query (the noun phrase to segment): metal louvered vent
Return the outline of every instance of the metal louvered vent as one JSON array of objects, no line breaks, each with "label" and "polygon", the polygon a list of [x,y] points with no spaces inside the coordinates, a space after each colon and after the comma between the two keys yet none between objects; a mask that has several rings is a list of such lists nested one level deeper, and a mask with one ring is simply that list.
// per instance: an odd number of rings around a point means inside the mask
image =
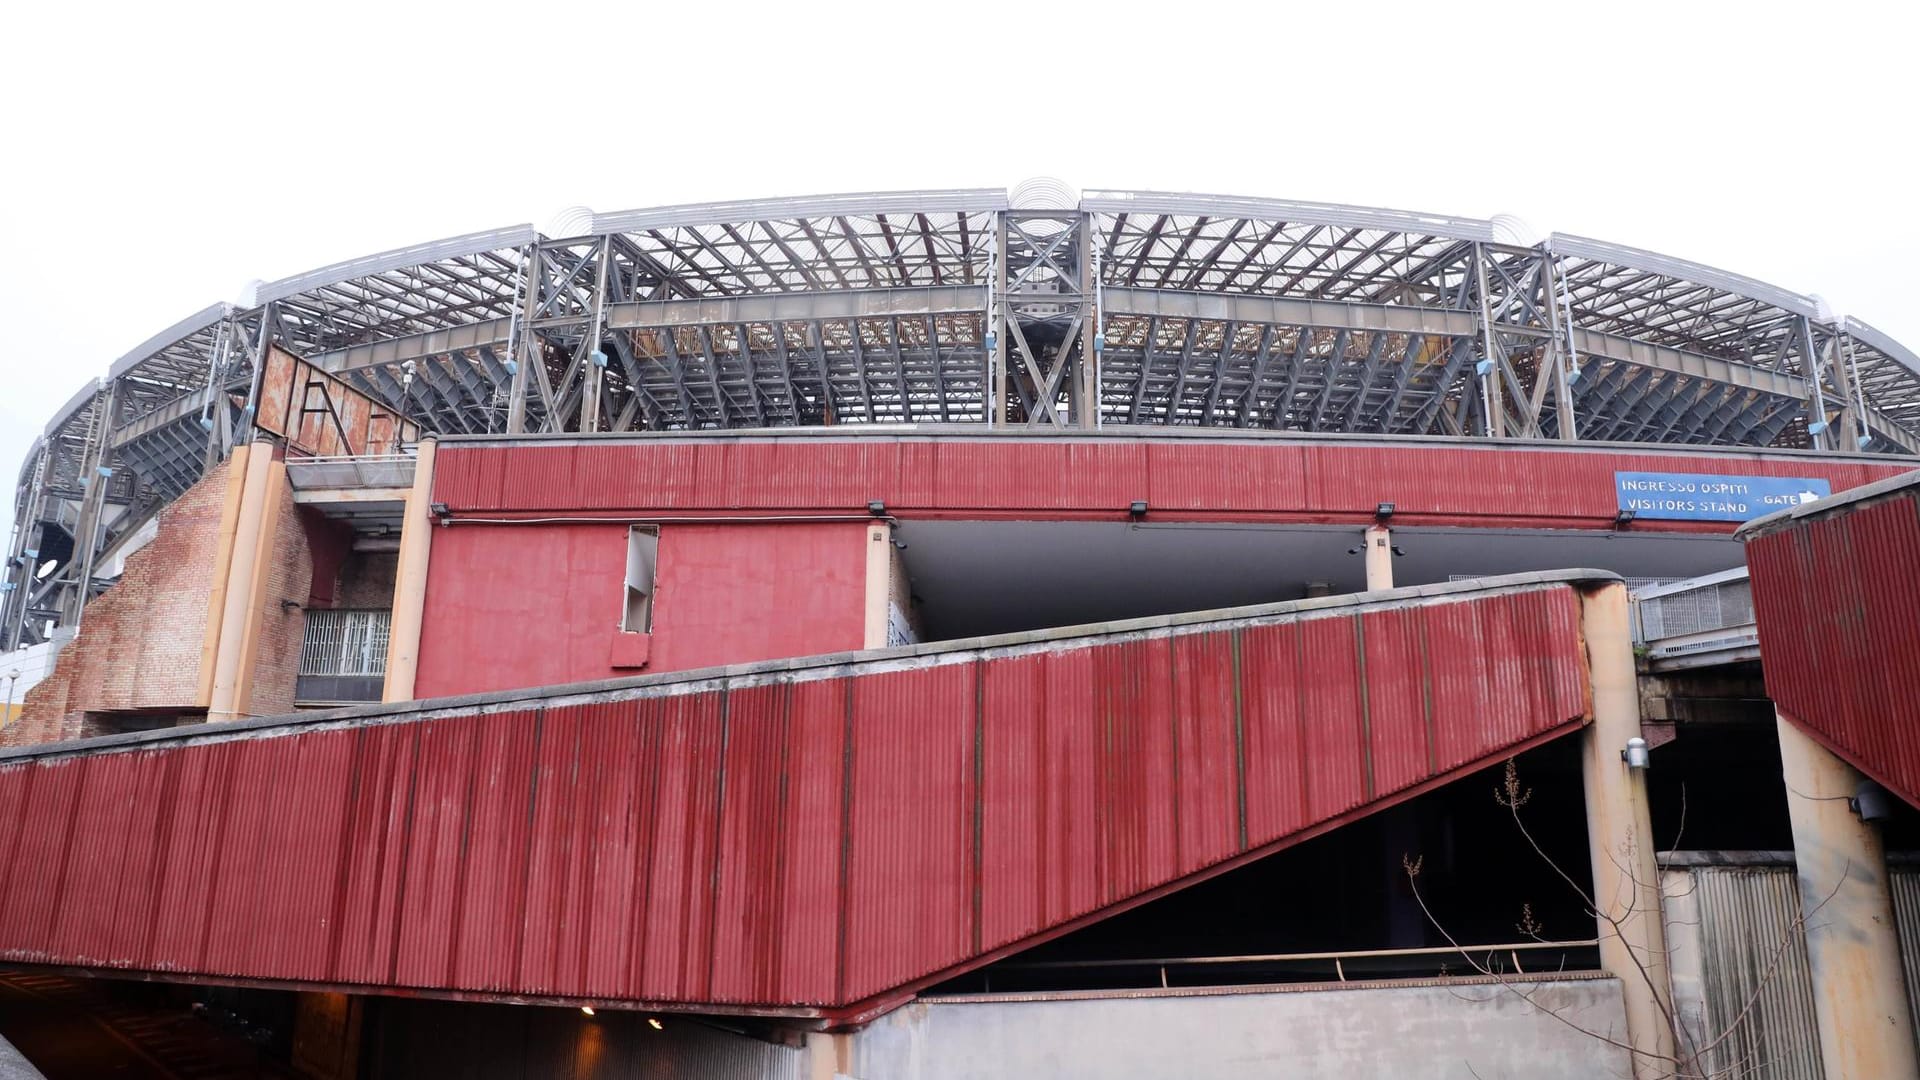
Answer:
[{"label": "metal louvered vent", "polygon": [[1640,598],[1639,611],[1644,637],[1649,640],[1702,633],[1750,624],[1754,621],[1750,582],[1743,576],[1737,579],[1712,583],[1688,590]]}]

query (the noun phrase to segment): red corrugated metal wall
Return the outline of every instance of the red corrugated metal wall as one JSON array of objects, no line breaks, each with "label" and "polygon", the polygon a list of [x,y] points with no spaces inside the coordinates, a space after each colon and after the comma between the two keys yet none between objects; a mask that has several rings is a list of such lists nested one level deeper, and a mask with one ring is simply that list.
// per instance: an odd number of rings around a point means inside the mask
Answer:
[{"label": "red corrugated metal wall", "polygon": [[[415,690],[420,697],[533,687],[637,674],[611,667],[610,646],[622,620],[628,536],[625,524],[517,524],[509,527],[465,526],[434,531]],[[648,671],[668,671],[859,649],[865,641],[866,526],[856,522],[771,525],[732,523],[673,524],[661,527]]]},{"label": "red corrugated metal wall", "polygon": [[1107,635],[735,677],[728,683],[662,680],[589,702],[473,707],[319,729],[300,725],[17,761],[0,766],[0,815],[22,825],[0,836],[0,959],[299,982],[669,1003],[834,1010],[874,1000],[1242,855],[1272,850],[1430,781],[1578,724],[1589,708],[1575,586],[1562,584],[1458,595],[1409,606],[1350,606]]},{"label": "red corrugated metal wall", "polygon": [[[1365,520],[1381,500],[1395,502],[1400,521],[1606,525],[1616,517],[1615,470],[1826,477],[1836,492],[1902,472],[1902,466],[1752,454],[1205,440],[891,438],[868,436],[843,439],[702,440],[614,439],[585,443],[446,443],[437,458],[434,498],[457,512],[662,512],[856,510],[877,498],[895,511],[937,513],[1113,514],[1144,498],[1156,514],[1206,517],[1275,514],[1305,519]],[[1727,524],[1641,523],[1635,527],[1727,531]]]},{"label": "red corrugated metal wall", "polygon": [[1767,690],[1780,709],[1808,733],[1914,805],[1920,806],[1920,615],[1920,499],[1911,491],[1884,501],[1864,504],[1753,537],[1746,545]]}]

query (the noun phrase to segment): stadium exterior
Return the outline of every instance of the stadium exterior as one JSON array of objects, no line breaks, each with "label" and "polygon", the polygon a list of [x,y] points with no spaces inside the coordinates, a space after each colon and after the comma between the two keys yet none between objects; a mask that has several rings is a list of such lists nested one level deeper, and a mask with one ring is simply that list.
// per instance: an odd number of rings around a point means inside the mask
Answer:
[{"label": "stadium exterior", "polygon": [[1411,1074],[1521,1075],[1915,1076],[1911,980],[1920,973],[1919,752],[1898,709],[1920,638],[1920,519],[1906,474],[1920,450],[1920,356],[1815,298],[1650,252],[1493,221],[1267,199],[1072,190],[1045,180],[1014,188],[834,196],[593,213],[424,244],[265,284],[185,319],[124,356],[52,418],[20,473],[0,644],[46,666],[0,734],[0,958],[27,976],[216,985],[290,1035],[281,1057],[312,1075],[847,1076]]},{"label": "stadium exterior", "polygon": [[265,348],[276,343],[444,434],[738,430],[829,424],[971,424],[994,428],[1212,427],[1256,431],[1474,436],[1912,454],[1920,451],[1920,356],[1860,320],[1836,317],[1816,298],[1662,255],[1557,233],[1537,242],[1517,223],[1273,200],[1125,192],[1071,193],[1043,182],[1020,191],[970,190],[786,199],[564,216],[544,235],[527,225],[450,238],[262,284],[236,303],[213,304],[132,349],[53,416],[19,474],[13,550],[63,551],[45,578],[19,560],[5,611],[5,643],[13,646],[77,618],[93,568],[244,436]]}]

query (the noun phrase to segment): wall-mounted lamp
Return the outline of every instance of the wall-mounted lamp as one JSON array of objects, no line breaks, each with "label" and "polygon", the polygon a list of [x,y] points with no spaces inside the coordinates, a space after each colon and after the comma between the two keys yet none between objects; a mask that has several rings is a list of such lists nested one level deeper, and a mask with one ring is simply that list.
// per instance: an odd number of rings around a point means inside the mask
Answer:
[{"label": "wall-mounted lamp", "polygon": [[1396,508],[1395,503],[1384,501],[1378,503],[1376,509],[1376,518],[1383,522],[1389,519],[1394,515]]},{"label": "wall-mounted lamp", "polygon": [[432,502],[429,506],[430,513],[434,516],[444,518],[452,516],[449,506],[443,502]]},{"label": "wall-mounted lamp", "polygon": [[1621,752],[1621,758],[1630,769],[1647,769],[1650,764],[1650,756],[1648,744],[1644,738],[1636,736],[1628,740],[1625,747]]},{"label": "wall-mounted lamp", "polygon": [[595,1010],[590,1006],[582,1006],[581,1009],[582,1014],[588,1017],[592,1017],[596,1015]]},{"label": "wall-mounted lamp", "polygon": [[1397,557],[1404,557],[1406,553],[1403,547],[1398,545],[1392,545],[1391,550],[1392,554]]},{"label": "wall-mounted lamp", "polygon": [[871,516],[877,518],[885,516],[886,512],[886,506],[882,500],[870,500],[866,507]]},{"label": "wall-mounted lamp", "polygon": [[654,1030],[663,1030],[663,1022],[657,1017],[647,1017],[647,1024]]},{"label": "wall-mounted lamp", "polygon": [[297,601],[289,598],[284,598],[280,600],[281,609],[284,613],[294,610],[301,609],[302,605]]},{"label": "wall-mounted lamp", "polygon": [[1135,500],[1130,502],[1128,510],[1130,517],[1137,519],[1144,518],[1148,512],[1148,502],[1144,500]]},{"label": "wall-mounted lamp", "polygon": [[1617,527],[1625,527],[1631,524],[1635,520],[1636,512],[1629,509],[1623,509],[1618,512],[1614,522]]},{"label": "wall-mounted lamp", "polygon": [[1856,794],[1848,800],[1849,808],[1864,822],[1868,823],[1884,821],[1893,816],[1893,805],[1887,792],[1880,784],[1864,778],[1856,789]]}]

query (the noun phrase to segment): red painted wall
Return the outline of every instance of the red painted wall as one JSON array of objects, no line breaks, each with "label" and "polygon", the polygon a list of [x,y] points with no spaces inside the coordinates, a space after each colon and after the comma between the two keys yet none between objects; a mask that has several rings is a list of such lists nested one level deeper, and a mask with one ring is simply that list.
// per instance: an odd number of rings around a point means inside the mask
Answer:
[{"label": "red painted wall", "polygon": [[[1367,442],[1151,437],[939,437],[874,435],[846,437],[602,438],[589,441],[526,440],[516,443],[447,441],[438,453],[433,497],[459,514],[861,512],[870,500],[882,500],[890,511],[909,516],[1066,518],[1124,517],[1130,501],[1146,499],[1156,520],[1265,520],[1365,523],[1382,500],[1397,504],[1396,524],[1610,529],[1617,511],[1614,471],[1654,471],[1826,478],[1837,492],[1905,471],[1912,466],[1826,456],[1720,451],[1469,445],[1416,440]],[[1642,521],[1635,530],[1731,533],[1733,524]]]},{"label": "red painted wall", "polygon": [[611,668],[608,653],[623,610],[628,528],[624,525],[563,524],[459,525],[434,530],[415,693],[423,697],[549,685],[643,673],[859,649],[864,638],[865,528],[861,523],[758,524],[718,523],[661,527],[649,663],[640,671]]},{"label": "red painted wall", "polygon": [[910,990],[1241,861],[1271,852],[1580,724],[1591,710],[1575,584],[1546,583],[1399,603],[1308,607],[1015,645],[931,650],[920,664],[790,665],[694,688],[663,679],[569,706],[529,698],[423,716],[401,705],[349,724],[187,730],[128,747],[0,760],[0,819],[35,824],[0,832],[0,961],[339,985],[668,1004],[694,1011],[746,1007],[853,1017]]},{"label": "red painted wall", "polygon": [[1750,537],[1746,546],[1767,692],[1793,724],[1912,804],[1920,806],[1920,655],[1920,488],[1909,488],[1884,501],[1866,502]]}]

